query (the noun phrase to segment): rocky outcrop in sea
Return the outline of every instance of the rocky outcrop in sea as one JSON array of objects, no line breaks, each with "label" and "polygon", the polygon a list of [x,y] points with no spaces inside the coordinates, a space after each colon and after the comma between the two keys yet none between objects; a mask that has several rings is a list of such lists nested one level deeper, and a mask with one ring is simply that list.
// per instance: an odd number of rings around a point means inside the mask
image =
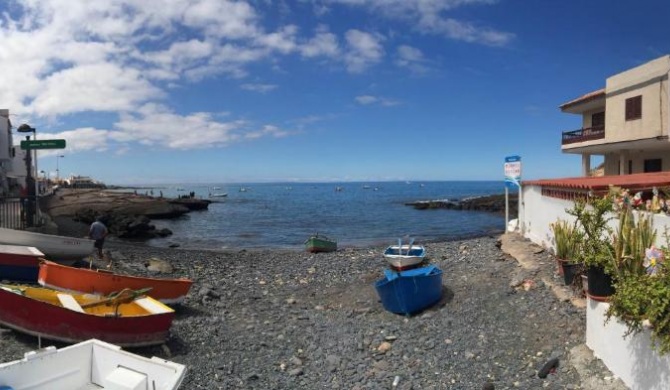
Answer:
[{"label": "rocky outcrop in sea", "polygon": [[[407,206],[412,206],[417,209],[423,210],[428,209],[447,209],[456,210],[479,211],[501,213],[505,213],[505,195],[496,195],[476,197],[472,197],[460,199],[422,200],[406,203]],[[518,194],[509,193],[509,212],[512,219],[518,215]]]}]

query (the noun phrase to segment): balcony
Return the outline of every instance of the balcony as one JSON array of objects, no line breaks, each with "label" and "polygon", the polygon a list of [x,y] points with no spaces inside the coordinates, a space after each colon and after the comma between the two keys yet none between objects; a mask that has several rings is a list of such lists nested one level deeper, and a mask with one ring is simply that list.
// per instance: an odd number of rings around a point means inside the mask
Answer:
[{"label": "balcony", "polygon": [[594,126],[596,127],[585,128],[577,130],[565,132],[562,133],[562,145],[577,143],[587,141],[601,139],[605,138],[605,126]]}]

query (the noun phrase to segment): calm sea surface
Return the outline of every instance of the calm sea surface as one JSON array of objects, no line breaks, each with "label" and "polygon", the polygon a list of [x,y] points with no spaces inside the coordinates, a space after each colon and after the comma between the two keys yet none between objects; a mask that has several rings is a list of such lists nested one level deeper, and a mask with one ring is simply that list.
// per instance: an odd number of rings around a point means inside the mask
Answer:
[{"label": "calm sea surface", "polygon": [[[193,191],[197,197],[214,200],[207,211],[192,212],[178,219],[153,221],[157,227],[173,230],[173,237],[149,241],[149,245],[166,246],[171,243],[178,243],[184,248],[214,249],[233,248],[302,248],[303,243],[311,234],[318,232],[337,239],[339,247],[382,246],[397,242],[400,237],[409,236],[420,242],[457,239],[502,232],[504,227],[504,216],[483,212],[444,210],[417,210],[404,203],[422,200],[453,199],[504,193],[502,181],[486,182],[449,181],[435,182],[303,183],[179,185],[168,185],[138,190],[139,194],[152,191],[155,197],[162,191],[165,197],[176,197]],[[224,198],[210,198],[209,194],[229,194]]]}]

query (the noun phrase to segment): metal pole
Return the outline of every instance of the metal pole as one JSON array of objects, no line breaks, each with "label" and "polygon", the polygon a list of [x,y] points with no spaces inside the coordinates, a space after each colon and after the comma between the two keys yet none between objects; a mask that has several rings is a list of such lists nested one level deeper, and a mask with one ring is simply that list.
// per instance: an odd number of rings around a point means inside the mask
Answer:
[{"label": "metal pole", "polygon": [[[38,193],[39,195],[38,186],[39,182],[38,177],[38,171],[39,173],[38,166],[37,153],[37,149],[34,149],[34,157],[35,175],[36,179],[35,184],[35,205],[36,215],[38,222],[40,219],[40,209],[38,201]],[[33,127],[34,137],[35,142],[37,139],[36,135],[37,131],[35,127],[34,129]]]},{"label": "metal pole", "polygon": [[505,189],[505,226],[504,231],[506,235],[507,231],[509,220],[509,190],[506,184]]}]

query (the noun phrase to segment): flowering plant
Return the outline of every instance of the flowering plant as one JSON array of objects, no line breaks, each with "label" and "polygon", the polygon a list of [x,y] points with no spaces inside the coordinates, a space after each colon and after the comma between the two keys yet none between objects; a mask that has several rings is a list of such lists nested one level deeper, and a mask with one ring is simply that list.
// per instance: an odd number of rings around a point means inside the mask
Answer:
[{"label": "flowering plant", "polygon": [[655,276],[659,271],[659,269],[662,264],[664,258],[663,256],[663,252],[654,246],[653,246],[645,250],[645,259],[643,265],[645,268],[648,275]]}]

